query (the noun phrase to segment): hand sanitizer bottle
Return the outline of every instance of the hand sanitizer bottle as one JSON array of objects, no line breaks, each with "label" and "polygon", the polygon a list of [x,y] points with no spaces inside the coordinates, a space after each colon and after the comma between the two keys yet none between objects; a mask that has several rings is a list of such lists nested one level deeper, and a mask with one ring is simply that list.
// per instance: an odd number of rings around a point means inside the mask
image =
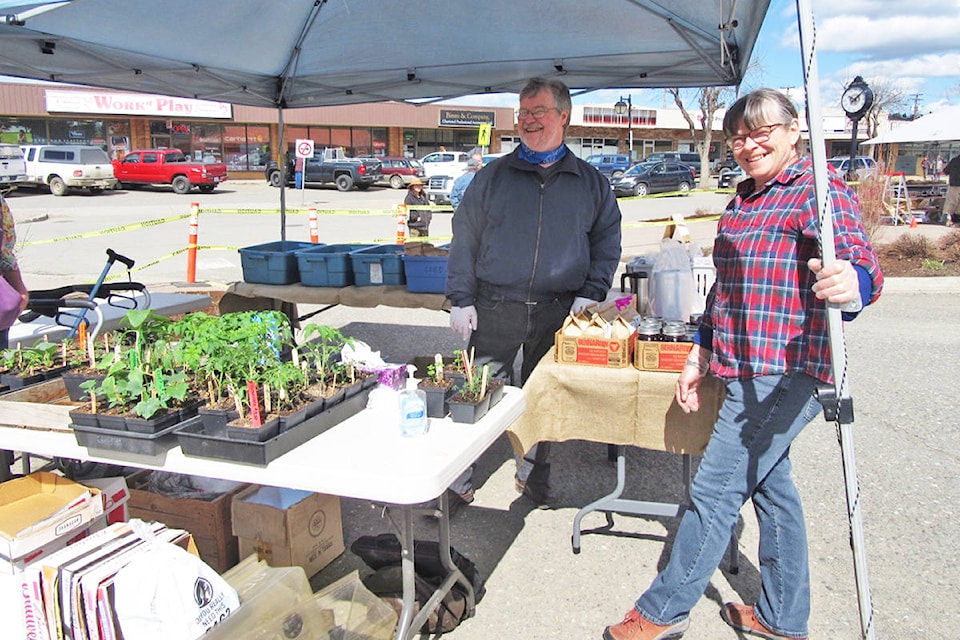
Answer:
[{"label": "hand sanitizer bottle", "polygon": [[423,435],[427,433],[429,427],[426,406],[426,397],[424,392],[417,388],[417,381],[413,376],[416,367],[408,364],[408,378],[406,382],[406,388],[399,393],[400,423],[401,435],[405,437]]}]

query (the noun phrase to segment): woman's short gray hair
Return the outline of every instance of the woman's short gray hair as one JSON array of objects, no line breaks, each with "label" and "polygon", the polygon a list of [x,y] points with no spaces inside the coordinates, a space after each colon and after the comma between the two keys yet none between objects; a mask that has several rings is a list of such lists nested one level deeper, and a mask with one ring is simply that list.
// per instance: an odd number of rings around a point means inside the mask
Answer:
[{"label": "woman's short gray hair", "polygon": [[787,96],[779,91],[765,88],[754,91],[738,99],[726,112],[723,122],[723,131],[727,139],[737,134],[737,130],[741,120],[748,131],[766,125],[779,124],[787,125],[799,116],[796,108]]}]

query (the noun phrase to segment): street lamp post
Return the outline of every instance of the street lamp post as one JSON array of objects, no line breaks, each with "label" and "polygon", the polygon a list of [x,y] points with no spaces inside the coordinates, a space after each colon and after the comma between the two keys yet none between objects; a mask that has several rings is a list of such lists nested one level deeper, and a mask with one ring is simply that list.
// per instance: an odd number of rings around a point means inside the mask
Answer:
[{"label": "street lamp post", "polygon": [[628,95],[625,102],[623,97],[621,96],[619,101],[614,106],[615,112],[619,115],[627,114],[628,122],[628,146],[630,158],[630,161],[633,162],[633,147],[632,124],[632,96]]}]

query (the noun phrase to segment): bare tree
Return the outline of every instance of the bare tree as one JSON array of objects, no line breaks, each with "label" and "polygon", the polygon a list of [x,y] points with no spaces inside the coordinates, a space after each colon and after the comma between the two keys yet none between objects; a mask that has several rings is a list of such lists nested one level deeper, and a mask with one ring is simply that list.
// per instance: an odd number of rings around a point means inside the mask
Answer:
[{"label": "bare tree", "polygon": [[672,96],[688,125],[691,136],[695,142],[696,148],[700,156],[700,169],[699,187],[707,190],[710,186],[710,167],[709,152],[713,137],[713,131],[712,126],[715,114],[726,105],[726,97],[730,87],[704,87],[697,90],[692,102],[696,102],[699,106],[699,122],[690,114],[685,105],[680,88],[668,88],[667,92]]}]

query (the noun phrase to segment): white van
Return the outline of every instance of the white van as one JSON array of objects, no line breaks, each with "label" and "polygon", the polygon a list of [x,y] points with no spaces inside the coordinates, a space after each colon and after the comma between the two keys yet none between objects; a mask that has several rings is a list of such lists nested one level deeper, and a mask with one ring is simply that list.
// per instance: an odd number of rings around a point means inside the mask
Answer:
[{"label": "white van", "polygon": [[117,182],[114,173],[113,166],[107,153],[101,147],[82,145],[21,145],[26,166],[27,179],[25,183],[30,186],[47,185],[54,196],[65,196],[71,187],[85,189],[92,193],[99,193],[106,189],[115,189]]},{"label": "white van", "polygon": [[0,144],[0,185],[15,184],[21,183],[27,179],[26,170],[22,151],[19,146],[12,144]]}]

